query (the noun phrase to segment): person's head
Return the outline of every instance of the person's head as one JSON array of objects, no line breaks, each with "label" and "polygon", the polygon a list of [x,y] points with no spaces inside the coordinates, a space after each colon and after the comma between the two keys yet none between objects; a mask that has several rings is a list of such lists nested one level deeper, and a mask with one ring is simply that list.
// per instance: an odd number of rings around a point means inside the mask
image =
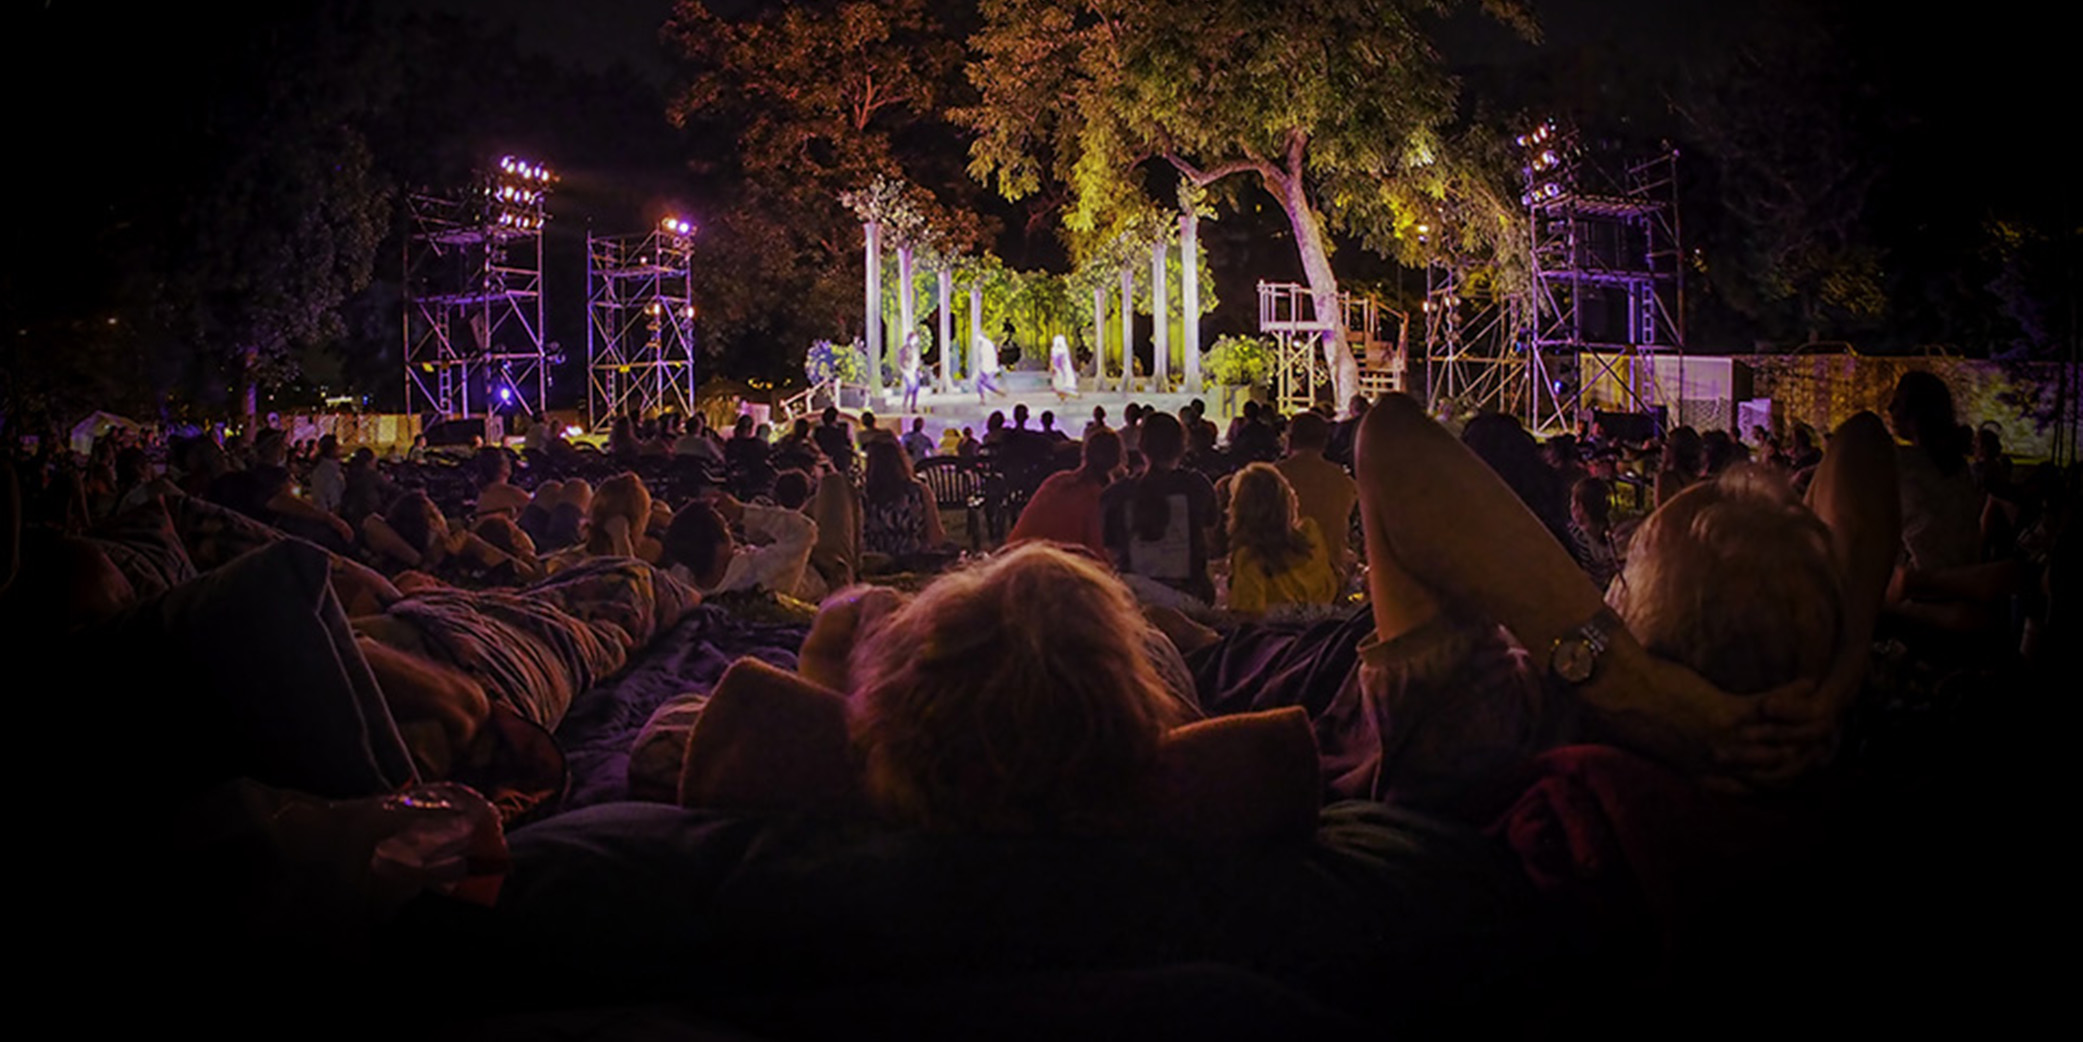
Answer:
[{"label": "person's head", "polygon": [[822,423],[826,426],[835,426],[839,423],[840,413],[836,406],[827,406],[821,414]]},{"label": "person's head", "polygon": [[274,428],[264,428],[256,438],[254,449],[254,459],[257,465],[272,466],[283,466],[287,458],[287,439],[283,432]]},{"label": "person's head", "polygon": [[1131,828],[1137,794],[1150,778],[1163,734],[1188,714],[1166,689],[1143,649],[1144,622],[1129,591],[1100,564],[1047,544],[1031,543],[935,581],[854,647],[850,664],[853,741],[863,758],[867,798],[882,816],[900,824],[947,832],[1117,834]]},{"label": "person's head", "polygon": [[1828,530],[1781,479],[1765,470],[1744,466],[1688,488],[1652,514],[1634,534],[1623,573],[1607,591],[1607,601],[1653,654],[1685,664],[1721,689],[1738,694],[1761,692],[1801,678],[1822,676],[1835,653],[1843,621],[1843,597]]},{"label": "person's head", "polygon": [[1958,470],[1971,446],[1968,435],[1957,423],[1953,399],[1949,388],[1942,378],[1928,371],[1915,370],[1902,374],[1888,405],[1888,419],[1897,436],[1922,448],[1946,473]]},{"label": "person's head", "polygon": [[472,458],[472,465],[480,486],[504,483],[511,477],[511,461],[504,449],[500,447],[492,447],[480,451]]},{"label": "person's head", "polygon": [[799,469],[787,469],[777,474],[773,485],[772,496],[776,505],[787,510],[800,510],[811,497],[814,486],[809,474]]},{"label": "person's head", "polygon": [[913,421],[912,428],[913,433],[920,434],[924,434],[924,422],[923,417],[915,417]]},{"label": "person's head", "polygon": [[401,496],[385,513],[384,520],[399,537],[416,551],[423,553],[448,535],[446,518],[436,504],[423,491],[414,491]]},{"label": "person's head", "polygon": [[1023,403],[1015,404],[1013,412],[1013,423],[1016,428],[1024,429],[1030,416],[1029,408]]},{"label": "person's head", "polygon": [[1575,482],[1571,489],[1571,502],[1570,507],[1572,519],[1579,527],[1591,532],[1605,532],[1611,525],[1610,503],[1611,485],[1600,477],[1585,477]]},{"label": "person's head", "polygon": [[1139,404],[1131,402],[1124,409],[1123,415],[1125,424],[1133,426],[1138,423],[1142,414],[1142,410]]},{"label": "person's head", "polygon": [[1053,411],[1045,410],[1039,416],[1040,429],[1045,432],[1054,431],[1055,417]]},{"label": "person's head", "polygon": [[1177,419],[1168,413],[1153,411],[1143,415],[1139,447],[1152,469],[1165,469],[1175,467],[1184,454],[1184,430]]},{"label": "person's head", "polygon": [[1104,484],[1111,480],[1112,475],[1119,470],[1123,461],[1123,446],[1119,434],[1111,430],[1102,430],[1095,431],[1084,439],[1082,446],[1082,470],[1088,479]]},{"label": "person's head", "polygon": [[722,583],[735,549],[735,542],[728,525],[718,511],[707,501],[697,500],[688,504],[675,514],[661,541],[666,564],[683,566],[699,588],[706,590]]},{"label": "person's head", "polygon": [[1321,415],[1313,411],[1304,411],[1290,421],[1288,432],[1288,444],[1290,453],[1322,452],[1329,445],[1330,425]]},{"label": "person's head", "polygon": [[1263,410],[1260,404],[1255,400],[1246,400],[1242,412],[1243,419],[1247,422],[1255,422],[1261,419]]},{"label": "person's head", "polygon": [[356,449],[347,462],[347,469],[354,471],[374,471],[376,458],[373,450],[365,446]]},{"label": "person's head", "polygon": [[[755,422],[752,416],[748,414],[742,414],[733,422],[733,436],[737,438],[749,438],[753,436]],[[802,433],[807,434],[807,421],[798,421],[798,428]]]},{"label": "person's head", "polygon": [[1006,417],[1002,411],[994,410],[987,418],[986,425],[987,433],[995,432],[1004,429],[1006,422]]},{"label": "person's head", "polygon": [[589,516],[590,533],[587,552],[597,554],[606,553],[610,549],[608,523],[617,518],[625,520],[631,541],[639,538],[646,532],[651,516],[651,496],[639,476],[629,471],[607,478],[592,495]]},{"label": "person's head", "polygon": [[876,429],[876,419],[875,414],[871,411],[863,410],[860,415],[859,419],[861,425],[864,430],[872,430]]},{"label": "person's head", "polygon": [[323,459],[340,459],[340,448],[337,437],[331,434],[326,434],[319,439],[317,447],[317,455]]},{"label": "person's head", "polygon": [[914,480],[907,453],[892,440],[880,439],[868,444],[864,451],[865,467],[862,492],[869,501],[879,503],[893,502],[906,495]]},{"label": "person's head", "polygon": [[480,519],[474,529],[476,535],[494,548],[511,556],[528,561],[535,560],[536,548],[532,540],[511,517],[501,514]]},{"label": "person's head", "polygon": [[1100,405],[1095,405],[1092,411],[1092,421],[1096,424],[1104,426],[1108,415],[1104,406]]},{"label": "person's head", "polygon": [[1689,477],[1702,475],[1705,468],[1705,448],[1703,440],[1695,428],[1682,425],[1671,430],[1666,436],[1661,464],[1662,468]]},{"label": "person's head", "polygon": [[1357,419],[1365,416],[1369,407],[1369,401],[1364,394],[1355,394],[1348,403],[1348,418]]},{"label": "person's head", "polygon": [[1307,553],[1307,542],[1298,531],[1299,508],[1292,486],[1281,472],[1271,464],[1256,462],[1246,466],[1231,477],[1227,532],[1231,547],[1251,549],[1270,571],[1282,568],[1291,560]]}]

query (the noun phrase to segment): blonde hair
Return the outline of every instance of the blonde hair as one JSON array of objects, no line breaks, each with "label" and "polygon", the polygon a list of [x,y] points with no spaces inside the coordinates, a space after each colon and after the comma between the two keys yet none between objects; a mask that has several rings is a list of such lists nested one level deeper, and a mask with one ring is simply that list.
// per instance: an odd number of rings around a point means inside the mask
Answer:
[{"label": "blonde hair", "polygon": [[1745,465],[1689,487],[1661,507],[1635,532],[1620,579],[1609,589],[1607,599],[1638,640],[1659,656],[1686,664],[1714,684],[1731,693],[1754,693],[1825,672],[1841,637],[1844,597],[1828,529],[1776,474]]},{"label": "blonde hair", "polygon": [[894,822],[937,830],[1012,833],[1112,834],[1127,830],[1163,734],[1189,713],[1166,689],[1143,649],[1145,626],[1129,590],[1100,565],[1046,544],[1032,543],[936,581],[856,645],[852,657],[854,743],[864,759],[866,791],[876,810]]},{"label": "blonde hair", "polygon": [[1247,465],[1231,479],[1228,528],[1227,535],[1232,549],[1247,549],[1253,552],[1268,575],[1282,571],[1294,561],[1307,558],[1310,552],[1309,542],[1300,529],[1298,501],[1291,484],[1277,468],[1261,462]]},{"label": "blonde hair", "polygon": [[617,518],[623,518],[628,524],[628,536],[632,544],[642,539],[651,521],[651,497],[639,476],[632,472],[624,472],[604,480],[593,493],[589,513],[589,531],[586,546],[587,554],[603,555],[615,552],[607,522]]}]

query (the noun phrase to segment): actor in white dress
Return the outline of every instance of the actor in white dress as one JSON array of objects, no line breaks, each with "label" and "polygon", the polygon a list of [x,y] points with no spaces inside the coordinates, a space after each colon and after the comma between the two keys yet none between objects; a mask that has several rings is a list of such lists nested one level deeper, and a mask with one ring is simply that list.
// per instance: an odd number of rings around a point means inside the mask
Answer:
[{"label": "actor in white dress", "polygon": [[1050,365],[1052,389],[1058,397],[1060,403],[1078,395],[1078,385],[1074,359],[1066,338],[1058,334],[1052,341],[1050,356]]},{"label": "actor in white dress", "polygon": [[975,338],[973,367],[975,372],[975,385],[980,404],[986,401],[985,394],[986,390],[1003,397],[1007,394],[998,386],[997,375],[1000,370],[998,347],[989,337],[980,334]]},{"label": "actor in white dress", "polygon": [[919,336],[915,331],[906,334],[900,349],[899,366],[904,392],[903,412],[916,413],[918,396],[921,380],[921,349]]}]

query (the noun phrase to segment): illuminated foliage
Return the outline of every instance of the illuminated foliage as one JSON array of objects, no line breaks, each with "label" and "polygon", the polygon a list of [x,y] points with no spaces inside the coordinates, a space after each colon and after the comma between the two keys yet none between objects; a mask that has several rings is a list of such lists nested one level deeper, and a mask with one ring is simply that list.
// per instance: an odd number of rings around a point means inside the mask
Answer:
[{"label": "illuminated foliage", "polygon": [[[1065,225],[1076,247],[1103,251],[1146,210],[1146,166],[1161,162],[1194,186],[1232,192],[1233,180],[1264,189],[1286,213],[1319,314],[1333,313],[1338,285],[1330,265],[1332,229],[1348,231],[1377,249],[1397,240],[1460,175],[1448,131],[1457,92],[1427,37],[1428,24],[1452,5],[1421,0],[1319,0],[1289,5],[1239,0],[983,0],[984,25],[973,39],[969,77],[981,100],[954,115],[979,134],[971,149],[971,174],[1013,200],[1037,192],[1048,179],[1068,186]],[[1358,372],[1344,343],[1330,342],[1341,400],[1355,385]],[[1516,5],[1493,2],[1484,8],[1530,33],[1530,24]]]}]

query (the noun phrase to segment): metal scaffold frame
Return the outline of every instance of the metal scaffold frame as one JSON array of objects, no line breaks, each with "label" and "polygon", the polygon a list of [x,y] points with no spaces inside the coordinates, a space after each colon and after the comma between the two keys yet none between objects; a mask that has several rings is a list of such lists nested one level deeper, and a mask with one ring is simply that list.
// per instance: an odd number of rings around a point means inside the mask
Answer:
[{"label": "metal scaffold frame", "polygon": [[1521,414],[1528,383],[1521,325],[1525,314],[1522,300],[1496,292],[1487,273],[1464,266],[1428,268],[1426,297],[1423,305],[1426,324],[1426,390],[1428,409],[1436,414],[1471,415],[1485,410]]},{"label": "metal scaffold frame", "polygon": [[544,203],[554,175],[542,167],[507,156],[467,191],[453,194],[414,192],[406,197],[414,229],[404,244],[403,359],[408,413],[441,419],[462,418],[510,410],[540,417],[546,407],[550,359],[544,341],[542,230],[546,219]]},{"label": "metal scaffold frame", "polygon": [[[1527,207],[1530,233],[1530,335],[1522,369],[1526,387],[1523,418],[1535,431],[1571,428],[1587,406],[1586,389],[1592,385],[1617,390],[1618,399],[1603,404],[1625,411],[1645,411],[1670,399],[1656,385],[1656,369],[1647,356],[1684,350],[1682,246],[1676,192],[1676,150],[1666,145],[1659,155],[1609,166],[1572,131],[1549,121],[1518,139],[1525,155],[1523,204]],[[1605,312],[1619,307],[1618,322]]]},{"label": "metal scaffold frame", "polygon": [[604,430],[621,414],[655,415],[670,410],[689,416],[695,411],[697,352],[693,331],[695,312],[691,258],[693,225],[670,216],[648,233],[617,236],[588,236],[587,273],[589,319],[587,329],[589,422],[595,430]]}]

